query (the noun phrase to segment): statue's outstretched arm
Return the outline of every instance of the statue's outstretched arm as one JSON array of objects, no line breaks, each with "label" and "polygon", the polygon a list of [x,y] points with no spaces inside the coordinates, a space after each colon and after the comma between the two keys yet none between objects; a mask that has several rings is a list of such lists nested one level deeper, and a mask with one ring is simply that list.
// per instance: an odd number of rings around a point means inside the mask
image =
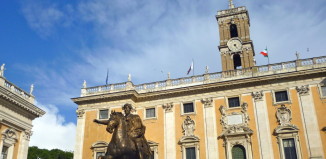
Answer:
[{"label": "statue's outstretched arm", "polygon": [[104,125],[107,125],[109,122],[109,120],[100,120],[94,119],[93,122]]}]

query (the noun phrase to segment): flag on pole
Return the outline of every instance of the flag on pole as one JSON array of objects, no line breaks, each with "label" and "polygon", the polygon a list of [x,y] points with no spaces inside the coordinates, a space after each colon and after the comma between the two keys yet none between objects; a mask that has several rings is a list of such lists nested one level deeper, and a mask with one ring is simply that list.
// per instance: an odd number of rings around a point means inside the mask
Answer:
[{"label": "flag on pole", "polygon": [[266,46],[266,49],[265,49],[259,53],[261,54],[265,57],[268,57],[268,51]]},{"label": "flag on pole", "polygon": [[108,85],[108,81],[109,69],[107,69],[106,84],[107,85]]},{"label": "flag on pole", "polygon": [[193,60],[191,64],[191,65],[187,72],[187,74],[188,76],[191,71],[192,69],[193,71]]}]

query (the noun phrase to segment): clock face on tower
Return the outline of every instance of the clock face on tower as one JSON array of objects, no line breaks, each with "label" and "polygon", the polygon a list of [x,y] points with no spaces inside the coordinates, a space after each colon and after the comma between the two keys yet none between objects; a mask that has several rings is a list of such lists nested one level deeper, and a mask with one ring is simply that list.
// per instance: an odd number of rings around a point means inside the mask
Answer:
[{"label": "clock face on tower", "polygon": [[238,52],[242,50],[242,42],[237,38],[234,38],[230,39],[227,43],[227,45],[230,51],[233,52]]}]

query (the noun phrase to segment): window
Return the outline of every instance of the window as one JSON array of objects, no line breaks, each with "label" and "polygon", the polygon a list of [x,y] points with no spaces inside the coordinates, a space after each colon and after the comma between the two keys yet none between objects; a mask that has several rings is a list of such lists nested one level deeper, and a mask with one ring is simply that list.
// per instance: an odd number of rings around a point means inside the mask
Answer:
[{"label": "window", "polygon": [[237,26],[236,24],[231,24],[230,27],[230,34],[231,38],[236,37],[238,37],[238,33]]},{"label": "window", "polygon": [[195,147],[188,147],[190,148],[186,148],[186,159],[196,159],[196,156]]},{"label": "window", "polygon": [[326,86],[321,86],[321,93],[322,97],[326,97]]},{"label": "window", "polygon": [[246,159],[246,155],[244,147],[241,145],[235,145],[232,149],[232,159]]},{"label": "window", "polygon": [[278,91],[280,92],[275,92],[275,101],[277,102],[288,101],[289,100],[288,97],[287,91]]},{"label": "window", "polygon": [[99,113],[99,119],[108,119],[108,109],[104,109],[106,110],[100,110]]},{"label": "window", "polygon": [[96,159],[97,159],[101,156],[105,156],[105,152],[96,152]]},{"label": "window", "polygon": [[183,106],[183,112],[186,113],[193,113],[194,111],[194,107],[193,103],[184,103]]},{"label": "window", "polygon": [[231,97],[233,98],[228,98],[228,102],[229,108],[238,107],[240,106],[240,101],[239,97]]},{"label": "window", "polygon": [[91,147],[93,154],[93,159],[98,159],[98,157],[103,156],[105,156],[105,153],[107,149],[108,145],[109,144],[103,141],[98,141],[94,143],[93,143]]},{"label": "window", "polygon": [[241,69],[242,68],[241,59],[240,55],[238,54],[237,54],[233,55],[233,57],[234,69]]},{"label": "window", "polygon": [[146,118],[155,118],[156,117],[155,112],[155,108],[149,108],[147,109],[146,110]]},{"label": "window", "polygon": [[283,143],[284,151],[285,159],[297,159],[296,150],[294,140],[295,139],[291,138],[289,139],[283,139]]},{"label": "window", "polygon": [[7,146],[3,146],[0,158],[3,159],[7,159],[8,151],[9,148]]}]

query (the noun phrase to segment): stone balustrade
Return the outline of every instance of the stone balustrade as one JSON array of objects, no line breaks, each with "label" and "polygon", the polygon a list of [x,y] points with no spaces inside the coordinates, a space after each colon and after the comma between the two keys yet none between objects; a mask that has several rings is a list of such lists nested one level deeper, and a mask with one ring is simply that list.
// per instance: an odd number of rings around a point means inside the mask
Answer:
[{"label": "stone balustrade", "polygon": [[99,86],[86,88],[82,88],[81,95],[82,97],[85,96],[107,93],[120,92],[130,90],[135,90],[139,93],[143,93],[157,91],[172,89],[197,85],[225,81],[233,80],[237,79],[254,77],[270,75],[282,73],[292,72],[316,68],[326,67],[326,56],[322,56],[318,57],[285,62],[259,66],[255,66],[251,68],[247,68],[228,71],[219,72],[193,76],[175,79],[167,79],[167,80],[141,84],[135,86],[132,82],[128,82]]},{"label": "stone balustrade", "polygon": [[26,92],[12,83],[7,80],[3,77],[0,77],[0,87],[2,87],[19,96],[29,102],[33,104],[34,104],[34,96]]}]

